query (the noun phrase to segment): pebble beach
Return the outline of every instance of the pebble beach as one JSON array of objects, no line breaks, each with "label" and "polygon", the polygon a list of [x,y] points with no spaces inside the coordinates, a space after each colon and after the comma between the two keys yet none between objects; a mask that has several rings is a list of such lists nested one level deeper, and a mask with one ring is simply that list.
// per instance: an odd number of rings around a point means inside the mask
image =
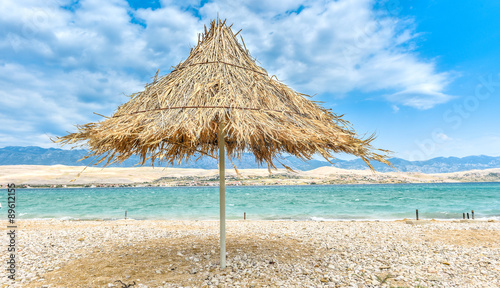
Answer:
[{"label": "pebble beach", "polygon": [[[500,221],[330,221],[263,221],[241,220],[227,221],[227,269],[219,270],[219,221],[116,220],[108,221],[18,220],[17,241],[16,283],[12,283],[3,272],[0,287],[123,287],[131,284],[135,287],[500,287]],[[0,221],[2,231],[0,241],[7,244],[7,221]],[[1,253],[2,263],[7,263],[7,253]]]}]

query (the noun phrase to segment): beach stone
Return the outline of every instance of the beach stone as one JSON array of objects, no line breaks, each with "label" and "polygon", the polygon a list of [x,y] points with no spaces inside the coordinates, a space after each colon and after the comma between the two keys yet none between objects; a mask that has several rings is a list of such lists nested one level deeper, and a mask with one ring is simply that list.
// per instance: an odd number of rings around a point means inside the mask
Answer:
[{"label": "beach stone", "polygon": [[432,221],[425,220],[408,220],[404,223],[413,225],[430,224],[431,222]]},{"label": "beach stone", "polygon": [[427,280],[432,281],[438,281],[436,282],[442,281],[442,278],[439,277],[435,275],[431,275],[427,277]]},{"label": "beach stone", "polygon": [[[257,287],[360,287],[415,287],[419,285],[426,287],[459,287],[458,282],[470,287],[499,287],[500,271],[495,269],[500,263],[499,241],[495,239],[500,230],[500,222],[477,221],[472,224],[454,223],[450,221],[433,221],[428,225],[407,225],[405,221],[362,222],[264,221],[228,222],[233,237],[227,271],[221,271],[217,263],[218,255],[211,258],[208,254],[218,244],[209,242],[218,237],[218,221],[154,221],[140,221],[124,224],[102,221],[53,221],[52,226],[65,225],[63,229],[43,229],[46,222],[26,219],[38,228],[23,234],[24,243],[29,243],[19,252],[23,268],[18,275],[24,286],[36,287],[56,281],[44,275],[50,268],[64,274],[68,262],[82,258],[92,261],[95,256],[91,252],[101,250],[99,257],[115,257],[118,263],[133,256],[119,248],[124,247],[135,253],[148,253],[157,240],[165,241],[160,250],[170,254],[147,260],[153,272],[147,283],[150,287],[200,287],[204,285],[211,287],[246,287],[250,282]],[[190,282],[167,283],[157,271],[167,271],[171,275]],[[389,279],[383,286],[375,276],[383,272],[399,276]],[[131,284],[130,275],[121,275],[115,278]],[[52,287],[72,287],[69,283]],[[93,241],[77,241],[78,237],[89,239]],[[137,268],[125,273],[135,273],[141,268]],[[1,284],[7,282],[5,277],[0,279]],[[163,227],[169,227],[169,231],[162,231]],[[151,282],[155,277],[159,278],[156,283]],[[89,262],[98,267],[99,262]],[[161,257],[162,264],[157,263]],[[109,285],[105,281],[102,286]],[[188,285],[181,283],[197,283]]]}]

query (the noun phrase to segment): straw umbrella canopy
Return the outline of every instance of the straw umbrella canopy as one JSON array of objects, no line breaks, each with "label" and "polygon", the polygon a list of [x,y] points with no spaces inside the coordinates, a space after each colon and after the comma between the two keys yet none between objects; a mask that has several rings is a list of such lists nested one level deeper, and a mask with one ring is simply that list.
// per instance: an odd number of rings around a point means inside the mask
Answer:
[{"label": "straw umbrella canopy", "polygon": [[176,66],[170,73],[159,78],[157,72],[152,83],[147,84],[143,91],[130,95],[131,99],[117,108],[113,115],[99,122],[77,126],[78,131],[56,139],[62,144],[85,144],[89,151],[88,157],[96,157],[96,164],[103,162],[107,164],[123,161],[133,155],[140,155],[142,165],[149,161],[153,164],[158,161],[162,164],[173,164],[204,156],[219,158],[221,215],[221,268],[225,267],[225,241],[224,164],[225,148],[229,159],[239,158],[242,153],[253,153],[258,163],[267,165],[269,169],[276,169],[275,162],[279,162],[279,156],[284,153],[306,160],[311,159],[316,153],[328,160],[333,158],[334,153],[342,152],[361,157],[371,169],[370,159],[391,165],[387,160],[387,150],[375,149],[370,144],[374,136],[363,139],[357,135],[348,122],[337,115],[308,99],[308,95],[296,92],[258,66],[246,48],[242,37],[239,43],[237,36],[225,22],[219,19],[212,22],[208,30],[198,36],[198,44],[191,51],[187,59]]}]

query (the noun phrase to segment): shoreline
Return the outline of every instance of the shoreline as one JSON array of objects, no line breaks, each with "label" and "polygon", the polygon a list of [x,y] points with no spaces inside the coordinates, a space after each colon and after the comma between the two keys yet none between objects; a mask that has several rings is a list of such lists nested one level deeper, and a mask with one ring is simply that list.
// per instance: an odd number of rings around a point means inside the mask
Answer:
[{"label": "shoreline", "polygon": [[[468,222],[426,221],[425,225],[415,225],[401,221],[364,222],[360,221],[285,221],[243,220],[227,221],[227,258],[228,268],[222,271],[218,268],[219,221],[135,220],[100,221],[20,220],[18,234],[18,278],[23,287],[40,287],[44,285],[75,287],[119,287],[117,279],[129,284],[135,281],[138,287],[228,287],[253,285],[257,287],[283,286],[287,287],[324,286],[387,287],[391,286],[410,287],[420,286],[497,287],[500,282],[500,222],[472,221]],[[7,220],[0,222],[1,231],[6,229]],[[6,233],[1,233],[0,240],[6,242]]]},{"label": "shoreline", "polygon": [[[500,181],[473,181],[471,182],[418,182],[384,183],[354,183],[320,184],[266,184],[244,185],[226,185],[226,187],[279,187],[302,186],[357,186],[355,185],[364,186],[393,185],[428,185],[451,184],[498,184]],[[149,184],[138,184],[133,186],[129,185],[119,186],[121,184],[97,184],[93,186],[84,186],[76,184],[74,185],[68,185],[64,186],[60,185],[55,185],[55,187],[48,187],[49,185],[38,186],[16,187],[16,189],[85,189],[83,188],[94,189],[104,188],[108,189],[113,188],[119,189],[128,188],[190,188],[211,187],[216,188],[220,186],[216,185],[193,185],[185,186],[187,185],[168,186],[156,184],[157,185]],[[28,184],[20,184],[24,186]]]},{"label": "shoreline", "polygon": [[[408,218],[398,219],[322,219],[259,219],[254,218],[250,219],[226,219],[226,222],[253,221],[285,222],[310,222],[314,223],[316,222],[320,223],[325,222],[344,222],[342,223],[351,222],[365,223],[380,222],[404,222],[413,221],[423,223],[468,223],[473,223],[477,222],[480,223],[487,222],[491,223],[500,222],[500,215],[487,218],[463,219],[452,218],[454,219],[437,218],[421,219],[417,220]],[[204,222],[219,221],[219,218],[207,219],[158,219],[149,218],[145,219],[135,218],[91,218],[87,219],[63,217],[61,218],[15,218],[19,221],[58,221],[81,222],[95,221],[104,222],[127,221],[183,221]]]}]

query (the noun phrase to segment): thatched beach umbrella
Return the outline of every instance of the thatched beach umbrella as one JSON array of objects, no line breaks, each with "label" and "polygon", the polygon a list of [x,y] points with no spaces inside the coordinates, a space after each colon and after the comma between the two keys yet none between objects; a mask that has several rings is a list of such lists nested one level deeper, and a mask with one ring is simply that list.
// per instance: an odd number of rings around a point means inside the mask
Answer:
[{"label": "thatched beach umbrella", "polygon": [[158,79],[158,72],[152,83],[147,84],[144,91],[131,95],[131,99],[119,107],[113,115],[100,122],[78,126],[78,132],[61,137],[56,141],[67,144],[85,143],[89,151],[89,157],[97,156],[97,164],[103,161],[107,163],[120,162],[134,155],[140,155],[143,165],[146,161],[173,164],[187,160],[194,156],[219,157],[220,185],[220,222],[221,268],[225,268],[226,255],[225,250],[225,148],[229,159],[238,158],[242,153],[251,152],[260,164],[266,163],[269,169],[276,168],[274,163],[282,152],[307,160],[318,153],[328,160],[333,158],[333,153],[342,152],[361,157],[371,168],[370,159],[389,164],[386,159],[386,150],[373,149],[370,145],[373,136],[363,140],[351,129],[347,121],[307,99],[308,96],[294,91],[279,81],[257,65],[246,48],[242,38],[240,42],[225,21],[218,20],[212,22],[209,30],[199,35],[198,43],[185,61],[176,66],[172,72]]}]

